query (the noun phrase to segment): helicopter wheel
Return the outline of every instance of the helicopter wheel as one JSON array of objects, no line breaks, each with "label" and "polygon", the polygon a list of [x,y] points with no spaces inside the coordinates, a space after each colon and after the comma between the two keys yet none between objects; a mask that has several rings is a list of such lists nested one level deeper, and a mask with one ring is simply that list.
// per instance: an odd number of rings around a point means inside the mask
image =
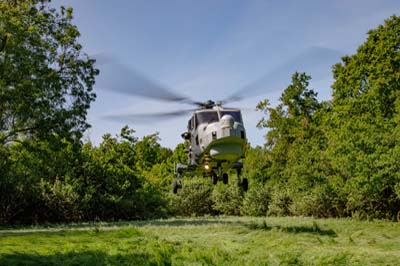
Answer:
[{"label": "helicopter wheel", "polygon": [[181,186],[183,185],[179,184],[175,179],[172,184],[173,192],[175,194],[177,194],[178,190],[179,189],[183,187]]},{"label": "helicopter wheel", "polygon": [[223,184],[228,184],[228,178],[229,180],[228,175],[227,173],[223,173],[222,178]]},{"label": "helicopter wheel", "polygon": [[244,191],[247,191],[248,189],[248,179],[247,178],[243,178],[241,185]]},{"label": "helicopter wheel", "polygon": [[212,172],[211,175],[212,184],[215,185],[217,184],[218,180],[218,178],[215,172]]},{"label": "helicopter wheel", "polygon": [[241,172],[242,169],[241,168],[237,168],[237,178],[238,186],[240,187],[242,185],[241,174],[242,170]]}]

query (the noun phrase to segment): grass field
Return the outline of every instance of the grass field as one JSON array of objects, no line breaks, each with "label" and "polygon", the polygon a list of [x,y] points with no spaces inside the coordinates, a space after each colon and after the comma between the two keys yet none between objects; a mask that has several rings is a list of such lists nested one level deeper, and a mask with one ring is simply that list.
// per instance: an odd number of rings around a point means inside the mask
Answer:
[{"label": "grass field", "polygon": [[343,219],[277,218],[220,217],[157,220],[142,222],[87,224],[13,229],[0,227],[0,265],[400,265],[400,224],[380,221],[362,222]]}]

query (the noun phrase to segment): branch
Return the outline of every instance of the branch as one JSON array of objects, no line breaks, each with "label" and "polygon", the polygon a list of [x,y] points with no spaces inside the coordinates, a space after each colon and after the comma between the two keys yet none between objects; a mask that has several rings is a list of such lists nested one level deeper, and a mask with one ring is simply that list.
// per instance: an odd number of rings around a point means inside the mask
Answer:
[{"label": "branch", "polygon": [[38,126],[35,127],[24,128],[22,129],[13,130],[6,135],[0,139],[0,143],[4,143],[3,144],[13,141],[18,141],[18,139],[17,138],[13,139],[9,139],[19,133],[26,132],[30,132],[32,131],[41,128]]}]

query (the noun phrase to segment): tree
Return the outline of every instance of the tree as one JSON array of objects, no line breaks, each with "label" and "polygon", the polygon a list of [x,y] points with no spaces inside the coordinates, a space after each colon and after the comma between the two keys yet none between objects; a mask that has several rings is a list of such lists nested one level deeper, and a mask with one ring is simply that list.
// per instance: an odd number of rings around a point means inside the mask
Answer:
[{"label": "tree", "polygon": [[268,168],[271,166],[270,151],[262,147],[259,146],[255,147],[251,147],[246,150],[246,155],[243,161],[244,165],[243,171],[245,176],[250,180],[250,184],[254,183],[261,183],[267,181],[269,177],[267,174],[268,172]]},{"label": "tree", "polygon": [[[298,162],[298,158],[303,158],[298,152],[306,154],[312,145],[304,145],[314,137],[316,128],[313,115],[321,109],[321,105],[316,98],[317,93],[312,90],[308,89],[309,81],[312,78],[304,73],[295,72],[292,77],[292,83],[285,89],[280,98],[280,104],[275,108],[270,107],[268,99],[257,104],[257,109],[267,115],[268,119],[262,118],[257,125],[260,128],[268,128],[269,130],[266,135],[266,147],[269,149],[268,158],[271,162],[265,175],[277,178],[284,179],[288,177],[291,173],[288,169],[288,164]],[[288,175],[281,176],[286,170]],[[301,151],[301,147],[306,150]]]},{"label": "tree", "polygon": [[[336,214],[336,203],[332,200],[336,195],[329,182],[328,177],[330,173],[329,160],[326,153],[327,145],[327,137],[325,131],[325,118],[331,107],[329,102],[319,102],[315,91],[308,88],[311,77],[305,74],[295,72],[292,77],[292,83],[285,89],[280,98],[280,102],[276,108],[270,107],[267,99],[257,105],[258,110],[262,111],[267,115],[268,119],[263,118],[257,125],[261,128],[268,128],[264,164],[263,173],[267,181],[267,186],[272,187],[271,194],[271,205],[270,214],[281,215],[297,214],[302,215],[315,215],[315,209],[321,206],[321,198],[325,201],[324,210],[320,209],[321,216],[332,216]],[[329,191],[325,198],[322,194]]]},{"label": "tree", "polygon": [[173,152],[173,156],[172,157],[173,163],[178,164],[176,163],[187,164],[188,158],[188,151],[187,144],[186,142],[184,143],[179,143],[175,148]]},{"label": "tree", "polygon": [[335,111],[340,111],[348,117],[360,115],[366,113],[382,118],[391,118],[396,112],[396,104],[398,100],[400,88],[400,74],[399,70],[400,58],[400,17],[396,16],[392,16],[376,29],[370,30],[366,42],[358,47],[357,53],[351,56],[344,56],[341,63],[335,65],[333,71],[335,81],[332,86],[333,90],[333,103],[337,107]]},{"label": "tree", "polygon": [[400,111],[400,17],[392,16],[377,28],[369,31],[367,41],[359,47],[355,55],[342,57],[342,62],[335,65],[333,71],[334,75],[332,111],[329,113],[328,150],[335,177],[341,179],[341,183],[345,184],[343,188],[347,196],[347,209],[349,213],[367,215],[371,217],[394,217],[398,211],[400,202],[395,192],[399,177],[400,167],[398,163],[400,159],[399,125]]},{"label": "tree", "polygon": [[161,139],[158,138],[159,133],[149,135],[145,136],[135,144],[136,167],[142,171],[151,170],[152,166],[158,163],[164,162],[173,155],[171,150],[163,147],[157,142]]},{"label": "tree", "polygon": [[82,52],[82,47],[77,40],[80,34],[76,26],[72,24],[72,8],[62,8],[58,11],[50,6],[49,1],[41,0],[26,0],[22,1],[0,1],[0,145],[33,136],[44,139],[55,134],[64,137],[80,139],[84,130],[90,127],[85,120],[90,103],[96,98],[92,90],[98,70],[93,67],[95,61]]}]

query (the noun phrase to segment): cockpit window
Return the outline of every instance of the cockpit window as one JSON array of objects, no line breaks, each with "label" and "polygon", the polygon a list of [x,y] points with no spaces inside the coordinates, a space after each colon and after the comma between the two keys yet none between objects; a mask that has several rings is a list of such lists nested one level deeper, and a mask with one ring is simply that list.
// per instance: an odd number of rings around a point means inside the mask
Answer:
[{"label": "cockpit window", "polygon": [[241,115],[240,111],[221,111],[220,113],[221,117],[222,117],[227,114],[231,115],[234,119],[235,123],[236,122],[242,123]]},{"label": "cockpit window", "polygon": [[218,114],[216,111],[204,111],[206,112],[202,112],[196,113],[196,124],[198,125],[204,123],[211,123],[219,121]]}]

